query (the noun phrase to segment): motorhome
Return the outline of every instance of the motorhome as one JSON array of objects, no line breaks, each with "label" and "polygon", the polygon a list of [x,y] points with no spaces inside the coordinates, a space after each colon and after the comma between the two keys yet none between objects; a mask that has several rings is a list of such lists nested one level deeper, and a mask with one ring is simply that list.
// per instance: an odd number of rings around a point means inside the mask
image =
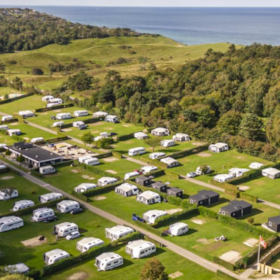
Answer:
[{"label": "motorhome", "polygon": [[167,229],[166,233],[171,235],[172,236],[179,236],[184,234],[188,232],[189,230],[188,225],[185,223],[181,222],[177,222],[177,223],[170,225],[168,231]]},{"label": "motorhome", "polygon": [[12,120],[15,118],[11,115],[7,115],[3,116],[1,120],[3,121],[1,122],[10,121],[8,120]]},{"label": "motorhome", "polygon": [[26,111],[19,111],[18,115],[24,117],[22,118],[33,117],[35,115],[32,111],[28,110],[24,110]]},{"label": "motorhome", "polygon": [[20,217],[12,216],[6,216],[8,217],[4,217],[0,218],[0,232],[10,231],[11,230],[19,228],[24,226],[24,222],[23,221]]},{"label": "motorhome", "polygon": [[78,250],[82,253],[86,252],[90,249],[94,247],[100,246],[104,244],[104,241],[100,239],[92,237],[86,237],[77,242],[76,246],[77,250]]},{"label": "motorhome", "polygon": [[21,135],[21,130],[19,129],[11,129],[7,130],[8,135],[11,137],[14,135]]},{"label": "motorhome", "polygon": [[133,172],[126,173],[124,177],[124,180],[128,180],[132,178],[140,175],[141,174],[137,171],[133,171]]},{"label": "motorhome", "polygon": [[134,137],[139,140],[143,140],[148,138],[148,135],[146,133],[142,132],[136,132],[135,134],[134,132]]},{"label": "motorhome", "polygon": [[133,196],[138,194],[139,190],[140,189],[136,188],[138,187],[131,184],[127,183],[124,183],[119,186],[115,188],[115,192],[123,196],[129,197],[127,196]]},{"label": "motorhome", "polygon": [[229,174],[219,174],[215,176],[214,175],[213,180],[214,180],[220,183],[223,183],[230,180],[234,179],[234,176]]},{"label": "motorhome", "polygon": [[69,213],[73,210],[79,208],[80,208],[80,204],[78,202],[71,200],[62,200],[61,202],[57,203],[56,207],[59,212],[62,213]]},{"label": "motorhome", "polygon": [[78,111],[74,111],[74,116],[77,117],[88,116],[89,114],[87,110],[76,110]]},{"label": "motorhome", "polygon": [[180,163],[176,160],[171,157],[166,157],[168,158],[164,158],[160,160],[162,162],[166,164],[168,169],[169,168],[175,167],[180,165]]},{"label": "motorhome", "polygon": [[182,133],[178,133],[176,134],[171,138],[175,141],[184,142],[186,141],[190,141],[191,140],[189,135],[187,134]]},{"label": "motorhome", "polygon": [[154,160],[155,159],[159,159],[157,158],[163,157],[167,154],[163,152],[157,152],[149,154],[149,158]]},{"label": "motorhome", "polygon": [[7,125],[0,125],[0,130],[9,130],[9,126]]},{"label": "motorhome", "polygon": [[116,183],[118,180],[118,179],[111,177],[103,177],[99,179],[98,178],[97,185],[100,187],[108,186],[107,185]]},{"label": "motorhome", "polygon": [[157,168],[159,167],[148,165],[144,166],[142,166],[140,170],[142,174],[146,175],[147,174],[152,172],[159,169]]},{"label": "motorhome", "polygon": [[53,127],[60,127],[65,124],[64,123],[63,121],[58,121],[60,122],[54,122],[52,126]]},{"label": "motorhome", "polygon": [[47,252],[43,255],[43,258],[46,265],[51,265],[63,259],[69,258],[70,256],[71,255],[67,252],[63,250],[59,249],[54,249],[54,250]]},{"label": "motorhome", "polygon": [[111,270],[122,265],[123,265],[123,260],[122,256],[112,252],[107,252],[109,253],[104,253],[98,256],[95,261],[95,265],[98,269],[98,271],[102,271]]},{"label": "motorhome", "polygon": [[0,200],[7,200],[18,197],[19,195],[18,191],[16,189],[10,188],[4,188],[0,190]]},{"label": "motorhome", "polygon": [[107,112],[99,111],[94,113],[93,114],[93,118],[105,117],[109,115],[108,114]]},{"label": "motorhome", "polygon": [[33,211],[32,221],[37,222],[41,222],[53,217],[55,217],[55,213],[53,209],[49,208],[39,208]]},{"label": "motorhome", "polygon": [[97,185],[93,183],[83,183],[74,188],[74,191],[78,193],[82,193],[89,190],[93,189],[97,187]]},{"label": "motorhome", "polygon": [[138,148],[133,148],[128,150],[128,154],[129,156],[133,156],[140,155],[146,153],[146,151],[144,147],[136,147]]},{"label": "motorhome", "polygon": [[67,119],[71,119],[72,117],[70,113],[60,113],[56,115],[56,119],[60,120]]},{"label": "motorhome", "polygon": [[74,223],[67,222],[63,222],[63,223],[55,225],[54,228],[54,234],[59,236],[60,237],[64,237],[68,235],[72,232],[76,231],[80,231],[79,230],[78,226]]},{"label": "motorhome", "polygon": [[146,212],[143,215],[143,219],[149,224],[154,224],[158,218],[164,216],[168,214],[167,212],[160,210],[150,210]]},{"label": "motorhome", "polygon": [[44,142],[44,138],[42,137],[35,137],[37,138],[32,138],[30,142],[34,144],[36,143],[40,143]]},{"label": "motorhome", "polygon": [[114,123],[119,123],[119,120],[117,116],[113,115],[109,115],[105,117],[104,121]]},{"label": "motorhome", "polygon": [[169,130],[165,128],[159,127],[160,128],[153,129],[151,132],[152,135],[157,136],[168,136],[169,134]]},{"label": "motorhome", "polygon": [[166,139],[164,141],[163,139],[160,143],[162,147],[171,147],[176,145],[175,141],[174,140]]},{"label": "motorhome", "polygon": [[106,228],[105,231],[106,237],[110,239],[112,241],[118,240],[118,239],[134,232],[135,231],[131,228],[123,225],[118,225],[111,228]]},{"label": "motorhome", "polygon": [[86,165],[95,166],[95,165],[99,165],[100,163],[99,159],[97,158],[92,157],[85,159],[84,162]]},{"label": "motorhome", "polygon": [[50,193],[42,195],[39,197],[39,201],[42,203],[44,203],[55,200],[59,199],[63,197],[63,195],[59,193],[56,193],[52,192],[54,193]]},{"label": "motorhome", "polygon": [[158,203],[162,202],[161,201],[161,198],[159,194],[152,191],[145,191],[137,196],[137,201],[138,201],[147,205]]},{"label": "motorhome", "polygon": [[29,200],[21,200],[16,202],[15,202],[13,206],[13,210],[14,212],[17,211],[27,208],[32,207],[36,204],[33,201]]},{"label": "motorhome", "polygon": [[77,122],[73,122],[73,127],[80,128],[78,127],[83,126],[86,124],[82,121],[75,121]]},{"label": "motorhome", "polygon": [[135,240],[128,243],[125,249],[126,253],[127,253],[133,258],[137,258],[137,259],[141,258],[146,257],[156,252],[156,247],[152,242],[143,240]]},{"label": "motorhome", "polygon": [[50,95],[45,95],[47,96],[43,96],[42,99],[43,102],[51,102],[52,99],[54,99],[54,97]]},{"label": "motorhome", "polygon": [[55,173],[56,171],[56,169],[52,166],[44,166],[39,168],[39,173],[43,175]]}]

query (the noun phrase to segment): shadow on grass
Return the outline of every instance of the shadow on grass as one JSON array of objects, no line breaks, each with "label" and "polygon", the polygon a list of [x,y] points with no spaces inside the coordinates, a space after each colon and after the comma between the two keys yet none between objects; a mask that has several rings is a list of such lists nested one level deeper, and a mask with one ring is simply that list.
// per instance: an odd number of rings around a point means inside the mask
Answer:
[{"label": "shadow on grass", "polygon": [[208,206],[208,208],[216,207],[216,206],[229,202],[230,200],[223,197],[224,198],[220,198],[219,201],[215,203]]},{"label": "shadow on grass", "polygon": [[237,219],[241,220],[245,220],[253,216],[263,213],[264,212],[259,209],[255,208],[253,208],[251,213]]}]

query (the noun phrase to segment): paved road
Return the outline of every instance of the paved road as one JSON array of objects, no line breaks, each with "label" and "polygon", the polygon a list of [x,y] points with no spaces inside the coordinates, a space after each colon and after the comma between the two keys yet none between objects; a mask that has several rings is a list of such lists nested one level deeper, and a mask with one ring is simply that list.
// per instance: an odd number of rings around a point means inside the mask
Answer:
[{"label": "paved road", "polygon": [[52,192],[59,192],[69,198],[77,201],[90,211],[95,214],[100,216],[117,224],[125,224],[129,226],[164,245],[165,247],[183,257],[213,272],[220,270],[236,279],[244,280],[242,279],[249,279],[246,277],[239,276],[232,272],[228,270],[197,255],[173,243],[168,241],[163,238],[151,233],[148,231],[126,221],[121,219],[94,206],[90,204],[80,200],[73,196],[49,184],[47,184],[43,181],[7,163],[0,160],[0,162],[15,170],[20,173],[26,179]]}]

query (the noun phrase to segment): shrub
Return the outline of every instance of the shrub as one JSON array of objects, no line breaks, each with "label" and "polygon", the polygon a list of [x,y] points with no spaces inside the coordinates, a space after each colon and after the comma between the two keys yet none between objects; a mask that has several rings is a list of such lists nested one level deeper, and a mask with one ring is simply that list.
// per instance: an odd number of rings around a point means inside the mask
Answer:
[{"label": "shrub", "polygon": [[32,68],[32,71],[31,71],[33,75],[44,75],[44,71],[40,68]]},{"label": "shrub", "polygon": [[254,224],[254,219],[255,218],[251,217],[247,219],[248,223],[252,225]]}]

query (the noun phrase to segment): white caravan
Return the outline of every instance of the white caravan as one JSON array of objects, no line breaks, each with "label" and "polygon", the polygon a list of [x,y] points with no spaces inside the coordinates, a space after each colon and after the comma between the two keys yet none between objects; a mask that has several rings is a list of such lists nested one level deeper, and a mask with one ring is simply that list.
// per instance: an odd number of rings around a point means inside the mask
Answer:
[{"label": "white caravan", "polygon": [[80,208],[80,204],[78,202],[71,200],[62,200],[61,202],[57,203],[56,207],[59,212],[62,213],[70,213],[72,210]]},{"label": "white caravan", "polygon": [[1,120],[4,122],[4,121],[8,121],[13,119],[15,118],[11,115],[6,115],[4,116],[3,116]]},{"label": "white caravan", "polygon": [[139,140],[143,140],[148,138],[148,135],[146,133],[142,132],[136,132],[135,134],[134,132],[134,137]]},{"label": "white caravan", "polygon": [[39,208],[33,211],[32,221],[37,222],[41,222],[46,220],[47,219],[55,216],[55,213],[53,209],[49,208]]},{"label": "white caravan", "polygon": [[60,127],[65,124],[64,123],[63,121],[58,121],[60,122],[54,122],[52,126],[53,127]]},{"label": "white caravan", "polygon": [[118,239],[128,235],[129,234],[133,233],[135,231],[131,228],[123,225],[118,225],[111,228],[107,228],[105,229],[106,237],[110,239],[112,241],[118,240]]},{"label": "white caravan", "polygon": [[46,265],[51,265],[63,259],[71,257],[69,256],[71,255],[67,252],[63,250],[59,249],[54,249],[54,250],[47,252],[43,255],[43,258]]},{"label": "white caravan", "polygon": [[175,167],[180,165],[179,162],[171,157],[166,157],[168,158],[164,158],[160,160],[162,162],[166,164],[168,168],[170,168]]},{"label": "white caravan", "polygon": [[0,125],[0,130],[9,130],[9,126],[7,125]]},{"label": "white caravan", "polygon": [[149,158],[155,160],[153,159],[157,159],[166,155],[166,153],[162,152],[157,152],[149,154]]},{"label": "white caravan", "polygon": [[53,104],[58,105],[63,104],[63,100],[60,98],[54,98],[49,101],[52,105]]},{"label": "white caravan", "polygon": [[223,183],[229,180],[235,179],[233,178],[235,177],[229,174],[219,174],[215,176],[214,175],[213,179],[218,182]]},{"label": "white caravan", "polygon": [[166,139],[167,140],[163,140],[160,142],[161,146],[166,147],[171,147],[176,145],[176,144],[174,140]]},{"label": "white caravan", "polygon": [[146,257],[156,252],[156,246],[152,243],[151,242],[140,239],[141,240],[135,240],[128,243],[125,250],[132,258],[137,258],[137,259],[141,258]]},{"label": "white caravan", "polygon": [[149,224],[154,224],[158,218],[164,216],[168,214],[167,212],[160,210],[150,210],[146,212],[143,215],[143,219]]},{"label": "white caravan", "polygon": [[52,108],[59,105],[58,103],[48,103],[46,106],[46,108]]},{"label": "white caravan", "polygon": [[55,225],[54,228],[54,233],[61,237],[64,237],[75,231],[79,231],[79,230],[78,226],[74,223],[67,222],[63,222],[63,223]]},{"label": "white caravan", "polygon": [[59,193],[56,193],[52,192],[54,193],[50,193],[42,195],[39,197],[39,201],[42,203],[44,203],[55,200],[59,199],[63,197],[63,195]]},{"label": "white caravan", "polygon": [[98,269],[98,271],[102,271],[111,270],[119,266],[123,265],[123,260],[122,256],[112,252],[107,252],[109,253],[104,253],[98,256],[95,260],[95,265]]},{"label": "white caravan", "polygon": [[264,166],[264,164],[256,162],[254,162],[250,164],[249,167],[249,168],[254,169],[259,169]]},{"label": "white caravan", "polygon": [[43,96],[42,99],[43,102],[51,102],[52,99],[54,99],[54,97],[50,95],[45,95],[47,96]]},{"label": "white caravan", "polygon": [[128,180],[129,179],[137,176],[141,174],[137,171],[133,171],[133,172],[126,173],[124,177],[124,180]]},{"label": "white caravan", "polygon": [[10,274],[25,274],[29,272],[29,267],[27,266],[23,263],[17,263],[19,264],[9,265],[6,267],[5,266],[5,271],[6,271]]},{"label": "white caravan", "polygon": [[44,175],[49,174],[55,173],[56,171],[56,169],[52,166],[44,166],[39,168],[39,173]]},{"label": "white caravan", "polygon": [[44,138],[42,137],[35,137],[37,138],[32,138],[30,142],[34,144],[37,143],[39,143],[44,142]]},{"label": "white caravan", "polygon": [[107,112],[99,111],[94,113],[93,114],[93,118],[104,117],[108,116],[108,113]]},{"label": "white caravan", "polygon": [[78,158],[78,161],[81,163],[85,163],[85,160],[89,159],[93,158],[92,157],[88,155],[89,156],[83,156]]},{"label": "white caravan", "polygon": [[74,188],[75,192],[80,193],[82,193],[95,188],[97,187],[97,185],[93,183],[83,183]]},{"label": "white caravan", "polygon": [[76,110],[78,111],[74,111],[74,116],[77,117],[88,116],[89,114],[87,110]]},{"label": "white caravan", "polygon": [[77,242],[76,246],[77,250],[78,250],[82,253],[86,252],[90,249],[94,247],[103,245],[104,243],[104,241],[100,239],[91,237],[86,237]]},{"label": "white caravan", "polygon": [[7,130],[8,135],[11,137],[14,135],[21,135],[21,130],[19,129],[11,129]]},{"label": "white caravan", "polygon": [[24,222],[23,221],[20,217],[12,216],[6,216],[8,217],[4,217],[0,218],[0,232],[10,231],[11,230],[19,228],[24,226]]},{"label": "white caravan", "polygon": [[182,222],[178,222],[169,226],[168,233],[172,236],[179,236],[184,234],[188,232],[189,229],[187,224]]},{"label": "white caravan", "polygon": [[32,207],[36,204],[33,201],[29,200],[22,200],[20,201],[15,202],[13,206],[13,210],[14,212],[17,211],[27,208]]},{"label": "white caravan", "polygon": [[119,186],[115,188],[115,192],[123,196],[133,196],[138,194],[139,190],[140,189],[136,188],[138,187],[131,184],[127,183],[124,183]]},{"label": "white caravan", "polygon": [[60,113],[56,115],[56,119],[60,120],[67,119],[71,119],[72,117],[70,113]]},{"label": "white caravan", "polygon": [[87,165],[92,166],[99,165],[100,163],[99,159],[94,157],[91,157],[86,159],[85,158],[84,163]]},{"label": "white caravan", "polygon": [[73,127],[80,128],[78,127],[83,126],[86,124],[82,121],[75,121],[77,122],[73,122]]},{"label": "white caravan", "polygon": [[140,155],[146,153],[146,151],[144,147],[136,147],[138,148],[133,148],[128,150],[128,154],[129,156],[133,156]]},{"label": "white caravan", "polygon": [[97,184],[99,187],[103,187],[108,185],[116,183],[118,180],[116,178],[110,177],[103,177],[99,179],[98,178]]},{"label": "white caravan", "polygon": [[161,201],[161,198],[159,194],[152,191],[145,191],[137,196],[137,201],[138,201],[147,205],[158,203],[162,202]]},{"label": "white caravan", "polygon": [[187,141],[190,141],[190,136],[187,134],[182,133],[178,133],[176,134],[171,138],[175,141],[183,142]]},{"label": "white caravan", "polygon": [[152,172],[158,169],[158,167],[149,165],[141,167],[140,172],[141,170],[142,174],[147,174]]},{"label": "white caravan", "polygon": [[8,200],[14,198],[19,196],[17,195],[19,195],[17,190],[16,189],[8,188],[3,188],[5,189],[1,189],[0,192],[0,200]]},{"label": "white caravan", "polygon": [[29,117],[33,117],[34,115],[34,113],[33,112],[29,110],[24,110],[26,111],[19,111],[19,116],[21,116],[25,118]]},{"label": "white caravan", "polygon": [[119,121],[118,117],[114,115],[109,115],[105,117],[104,121],[114,123],[118,123]]},{"label": "white caravan", "polygon": [[251,170],[244,168],[232,168],[230,169],[229,170],[229,174],[235,177],[239,177],[243,176],[243,174]]},{"label": "white caravan", "polygon": [[168,136],[169,134],[169,130],[165,128],[159,127],[160,128],[153,129],[151,132],[152,135],[157,136]]}]

